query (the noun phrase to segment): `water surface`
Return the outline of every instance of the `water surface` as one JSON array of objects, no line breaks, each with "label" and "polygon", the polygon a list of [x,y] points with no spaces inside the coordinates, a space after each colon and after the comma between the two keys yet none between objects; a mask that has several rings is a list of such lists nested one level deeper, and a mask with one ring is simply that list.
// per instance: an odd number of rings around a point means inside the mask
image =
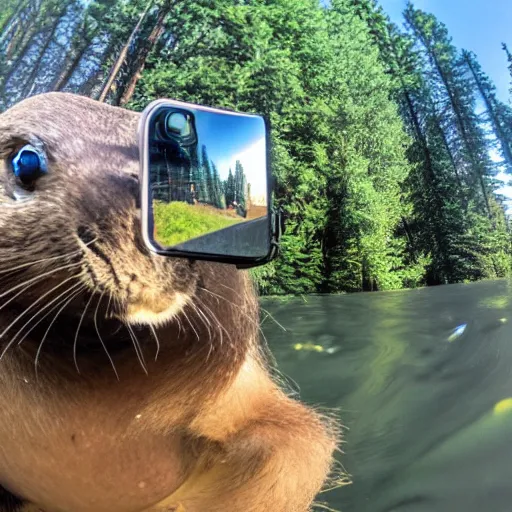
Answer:
[{"label": "water surface", "polygon": [[298,383],[303,401],[339,409],[342,422],[347,428],[341,461],[353,480],[352,484],[322,495],[320,499],[333,509],[345,512],[455,512],[511,512],[512,506],[512,282],[501,280],[396,292],[262,299],[262,307],[273,315],[264,319],[262,327],[282,372]]}]

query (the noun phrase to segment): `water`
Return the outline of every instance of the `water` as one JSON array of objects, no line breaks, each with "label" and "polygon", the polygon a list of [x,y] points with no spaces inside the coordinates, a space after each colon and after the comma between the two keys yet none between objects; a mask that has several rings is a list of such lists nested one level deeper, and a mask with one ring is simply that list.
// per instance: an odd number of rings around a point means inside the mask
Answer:
[{"label": "water", "polygon": [[262,327],[281,370],[299,385],[301,398],[306,402],[338,408],[343,424],[347,427],[341,460],[354,483],[319,496],[329,507],[344,512],[454,512],[511,511],[512,504],[512,282],[502,280],[397,292],[262,300],[262,305],[286,331],[268,317]]}]

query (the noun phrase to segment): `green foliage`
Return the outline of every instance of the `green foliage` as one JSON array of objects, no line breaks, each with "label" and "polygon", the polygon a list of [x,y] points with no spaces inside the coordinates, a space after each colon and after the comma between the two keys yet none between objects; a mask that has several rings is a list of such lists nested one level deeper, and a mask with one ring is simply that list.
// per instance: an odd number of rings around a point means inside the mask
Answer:
[{"label": "green foliage", "polygon": [[505,165],[507,172],[512,172],[512,108],[500,101],[496,95],[496,88],[489,78],[483,71],[474,53],[463,50],[462,55],[463,63],[466,64],[469,74],[469,80],[472,80],[474,86],[478,91],[486,107],[486,120],[493,128],[492,135],[495,137],[497,145]]}]

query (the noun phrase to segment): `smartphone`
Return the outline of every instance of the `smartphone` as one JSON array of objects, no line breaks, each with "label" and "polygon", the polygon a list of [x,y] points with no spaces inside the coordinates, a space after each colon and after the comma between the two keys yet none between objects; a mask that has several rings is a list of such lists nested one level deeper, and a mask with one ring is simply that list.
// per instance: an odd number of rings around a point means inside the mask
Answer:
[{"label": "smartphone", "polygon": [[270,169],[269,124],[263,116],[226,110],[165,99],[160,99],[149,104],[142,113],[139,130],[141,206],[142,231],[145,244],[151,251],[163,255],[233,264],[240,268],[249,268],[267,263],[277,256],[282,225],[281,215],[272,206],[273,181]]}]

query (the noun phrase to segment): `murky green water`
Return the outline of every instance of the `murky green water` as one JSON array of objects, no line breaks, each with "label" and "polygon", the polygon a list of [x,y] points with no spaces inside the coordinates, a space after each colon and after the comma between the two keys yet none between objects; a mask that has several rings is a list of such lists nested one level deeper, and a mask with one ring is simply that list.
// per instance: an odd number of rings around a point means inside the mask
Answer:
[{"label": "murky green water", "polygon": [[302,400],[329,407],[337,407],[346,426],[343,465],[352,476],[353,484],[322,495],[321,499],[334,509],[344,512],[455,512],[512,512],[512,282],[494,281],[399,292],[262,300],[262,305],[286,330],[267,317],[262,327],[282,372],[298,383]]}]

